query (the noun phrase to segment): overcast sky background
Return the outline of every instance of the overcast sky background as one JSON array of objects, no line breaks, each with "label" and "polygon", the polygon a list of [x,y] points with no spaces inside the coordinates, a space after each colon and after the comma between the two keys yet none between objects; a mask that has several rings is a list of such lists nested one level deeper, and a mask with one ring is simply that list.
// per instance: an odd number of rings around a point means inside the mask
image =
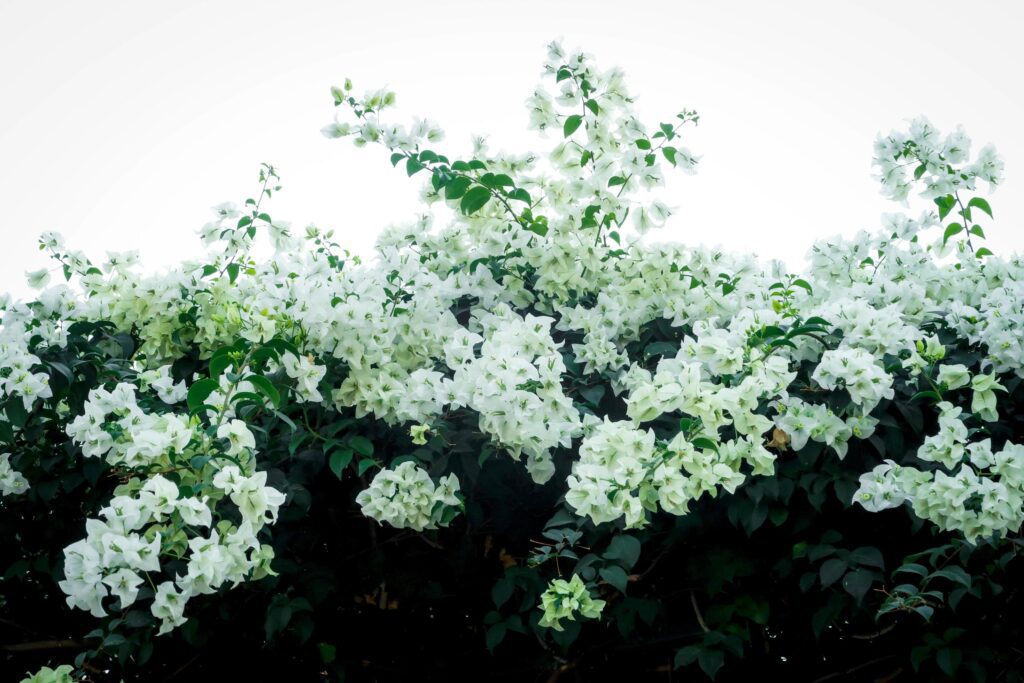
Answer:
[{"label": "overcast sky background", "polygon": [[925,113],[943,132],[962,122],[976,145],[994,142],[1007,161],[1007,181],[992,199],[997,220],[987,231],[995,252],[1024,251],[1024,203],[1011,201],[1024,190],[1024,95],[1019,71],[1024,62],[1022,3],[922,1],[796,2],[529,2],[198,2],[0,2],[0,289],[25,297],[24,271],[47,265],[35,246],[38,233],[56,229],[97,261],[109,250],[139,249],[147,266],[164,269],[203,251],[195,235],[217,202],[240,201],[256,192],[256,171],[264,159],[280,167],[285,190],[269,206],[274,217],[335,228],[343,245],[366,254],[381,228],[417,215],[419,185],[391,168],[383,148],[355,149],[349,141],[326,140],[319,131],[334,115],[328,87],[350,76],[359,91],[386,85],[398,92],[398,115],[432,117],[448,132],[444,150],[465,154],[472,134],[489,134],[493,149],[537,149],[523,102],[538,81],[546,43],[557,36],[596,55],[599,67],[622,66],[643,119],[653,125],[687,106],[703,116],[684,144],[703,157],[698,176],[671,174],[666,199],[679,210],[658,237],[752,252],[799,267],[813,239],[877,226],[880,212],[897,208],[882,199],[869,171],[874,135]]}]

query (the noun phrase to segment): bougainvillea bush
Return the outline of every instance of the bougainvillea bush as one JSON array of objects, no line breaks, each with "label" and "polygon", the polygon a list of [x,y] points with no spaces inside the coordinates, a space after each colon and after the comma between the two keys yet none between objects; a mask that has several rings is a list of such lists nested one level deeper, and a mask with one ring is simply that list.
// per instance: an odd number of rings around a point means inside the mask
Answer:
[{"label": "bougainvillea bush", "polygon": [[[984,247],[993,211],[986,196],[1001,181],[1003,164],[991,146],[975,151],[962,129],[943,135],[924,118],[876,139],[873,161],[885,195],[917,210],[884,215],[880,230],[815,243],[803,274],[748,256],[651,240],[672,213],[660,188],[669,174],[695,172],[699,159],[682,144],[700,117],[688,109],[653,127],[638,120],[619,70],[599,71],[588,56],[552,44],[544,67],[545,82],[527,101],[531,125],[547,139],[547,154],[494,154],[478,139],[469,158],[446,157],[442,133],[432,121],[392,124],[393,92],[357,94],[349,82],[332,90],[337,116],[323,134],[385,149],[392,165],[423,184],[424,216],[380,234],[375,257],[361,263],[331,230],[291,227],[271,214],[279,172],[265,164],[254,197],[221,207],[201,232],[209,256],[162,274],[144,273],[130,253],[95,262],[49,233],[40,240],[56,266],[29,276],[39,295],[31,302],[3,301],[0,383],[0,646],[5,680],[75,681],[294,680],[746,680],[753,674],[789,680],[1022,680],[1020,530],[1024,515],[1024,261]],[[263,239],[274,255],[257,261],[252,247]]]}]

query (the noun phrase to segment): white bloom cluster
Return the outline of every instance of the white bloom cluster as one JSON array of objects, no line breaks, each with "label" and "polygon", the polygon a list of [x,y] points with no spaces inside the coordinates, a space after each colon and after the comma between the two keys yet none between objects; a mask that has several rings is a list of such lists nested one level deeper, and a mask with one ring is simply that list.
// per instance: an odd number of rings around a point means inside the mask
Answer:
[{"label": "white bloom cluster", "polygon": [[74,419],[67,427],[66,432],[81,449],[86,457],[104,457],[112,465],[122,465],[130,467],[144,467],[160,461],[173,453],[182,453],[195,436],[193,425],[188,418],[172,414],[148,414],[138,406],[135,385],[120,382],[111,392],[101,388],[91,390],[83,414]]},{"label": "white bloom cluster", "polygon": [[480,429],[489,434],[515,456],[525,453],[527,469],[537,483],[545,483],[555,472],[549,450],[559,446],[567,447],[579,432],[581,424],[579,414],[563,391],[561,381],[566,369],[561,355],[549,332],[552,319],[533,316],[522,318],[510,312],[488,316],[481,322],[490,329],[477,358],[460,358],[453,352],[452,362],[460,363],[454,374],[454,406],[467,406],[478,412]]},{"label": "white bloom cluster", "polygon": [[945,401],[938,405],[940,413],[938,418],[939,432],[927,437],[917,451],[917,457],[926,461],[938,462],[947,468],[952,469],[958,466],[966,452],[966,444],[969,433],[967,426],[960,418],[963,409]]},{"label": "white bloom cluster", "polygon": [[950,194],[962,189],[973,190],[979,178],[994,186],[1002,181],[1004,163],[991,145],[982,148],[974,161],[969,163],[972,142],[961,126],[944,137],[925,117],[911,120],[908,131],[893,131],[876,139],[874,165],[886,196],[897,201],[905,201],[915,183],[920,181],[925,187],[922,196],[933,198]]},{"label": "white bloom cluster", "polygon": [[[742,468],[747,465],[754,476],[773,474],[775,457],[755,438],[745,437],[706,447],[696,447],[697,437],[691,443],[682,432],[666,444],[656,444],[654,432],[637,430],[630,422],[612,422],[607,420],[590,428],[579,449],[580,459],[573,463],[572,473],[567,479],[566,502],[582,516],[589,516],[596,525],[624,517],[627,527],[640,527],[646,523],[646,511],[655,512],[660,508],[672,514],[681,515],[689,512],[689,503],[705,493],[716,496],[719,486],[731,493],[747,479]],[[704,443],[711,444],[705,436]]]},{"label": "white bloom cluster", "polygon": [[574,621],[577,615],[586,619],[594,619],[599,617],[607,601],[592,598],[589,589],[577,573],[569,580],[553,579],[541,596],[539,608],[544,612],[538,625],[562,631],[561,620],[566,618]]},{"label": "white bloom cluster", "polygon": [[10,454],[2,453],[0,456],[0,496],[14,495],[24,493],[29,487],[28,481],[21,473],[14,469],[10,463]]},{"label": "white bloom cluster", "polygon": [[1024,523],[1024,444],[1007,444],[999,452],[993,452],[989,440],[967,445],[968,462],[963,462],[952,474],[941,470],[926,472],[910,467],[901,467],[891,460],[861,476],[859,488],[853,498],[871,512],[899,506],[908,500],[917,516],[932,522],[943,530],[960,530],[970,542],[1015,531]]},{"label": "white bloom cluster", "polygon": [[[379,90],[357,100],[348,86],[335,90],[335,100],[356,112],[354,121],[335,120],[324,134],[384,145],[424,179],[424,199],[455,209],[448,224],[435,227],[429,216],[382,233],[374,260],[343,259],[330,231],[306,228],[306,249],[286,225],[221,204],[200,236],[221,249],[208,263],[187,263],[165,274],[140,275],[131,256],[117,256],[98,267],[50,234],[41,243],[66,266],[72,284],[47,287],[29,304],[0,301],[0,402],[29,409],[53,396],[43,357],[64,347],[73,324],[103,322],[137,340],[137,382],[96,389],[65,430],[85,455],[151,478],[130,480],[68,550],[65,589],[72,605],[103,614],[110,594],[129,605],[168,552],[189,559],[187,574],[155,582],[153,609],[166,630],[181,622],[189,597],[269,571],[270,550],[256,539],[285,499],[254,466],[262,412],[236,408],[236,396],[261,397],[253,357],[220,370],[200,416],[173,413],[189,392],[171,373],[172,364],[197,350],[201,360],[242,340],[291,344],[279,361],[302,407],[378,420],[422,446],[441,442],[449,425],[468,417],[488,439],[525,464],[536,483],[547,482],[555,472],[553,452],[580,447],[567,482],[569,505],[594,521],[643,525],[647,512],[686,513],[692,500],[773,472],[775,458],[763,438],[774,424],[798,451],[814,439],[844,456],[853,438],[867,439],[879,424],[870,411],[913,382],[937,382],[939,429],[915,453],[934,473],[888,463],[865,475],[857,499],[873,510],[911,501],[918,515],[973,537],[1020,527],[1021,445],[968,441],[973,430],[995,420],[1011,374],[1024,379],[1024,258],[999,258],[974,247],[981,226],[944,234],[941,214],[886,215],[882,231],[820,241],[812,247],[806,272],[788,275],[782,265],[714,249],[642,242],[640,233],[665,221],[672,212],[651,193],[663,184],[667,164],[691,172],[698,160],[679,140],[697,117],[687,110],[652,132],[638,120],[619,71],[598,72],[584,54],[567,52],[555,44],[546,67],[556,83],[529,98],[532,125],[560,133],[548,156],[492,154],[481,141],[474,145],[472,162],[451,162],[436,176],[423,146],[441,139],[436,125],[421,120],[408,127],[380,121],[395,95]],[[884,192],[905,200],[916,178],[948,214],[949,195],[1000,182],[1003,162],[987,147],[972,161],[963,131],[942,137],[924,120],[875,144]],[[460,501],[454,474],[437,483],[411,461],[380,472],[357,499],[366,515],[395,526],[423,529],[447,524]],[[577,399],[609,385],[613,392],[596,403],[625,410],[626,421],[602,421]],[[258,228],[269,233],[276,253],[262,264],[248,254]],[[28,485],[3,456],[0,471],[2,491]],[[968,348],[976,362],[941,365],[946,345]],[[963,198],[976,217],[991,211],[983,197]],[[679,435],[659,442],[654,432],[679,421]],[[852,404],[832,411],[836,391],[848,391]],[[224,501],[240,525],[221,518]],[[16,430],[5,416],[0,419],[5,434]],[[452,181],[442,189],[432,182],[444,175]],[[46,406],[66,416],[68,405]]]},{"label": "white bloom cluster", "polygon": [[175,404],[185,400],[187,393],[187,388],[184,381],[174,382],[171,373],[171,364],[166,364],[154,369],[146,370],[139,374],[140,387],[144,389],[151,389],[156,392],[161,401],[169,405]]},{"label": "white bloom cluster", "polygon": [[[0,400],[9,396],[20,396],[26,410],[31,408],[36,399],[44,399],[53,396],[49,385],[49,376],[45,373],[32,371],[33,366],[39,365],[39,358],[27,351],[24,338],[20,340],[8,340],[9,334],[0,334],[0,395]],[[4,331],[8,331],[6,317]]]},{"label": "white bloom cluster", "polygon": [[318,385],[325,375],[327,367],[314,363],[309,356],[297,356],[289,351],[282,358],[283,365],[288,376],[296,381],[296,393],[300,401],[317,403],[322,402],[323,398],[318,389]]},{"label": "white bloom cluster", "polygon": [[45,666],[35,673],[21,680],[20,683],[74,683],[75,679],[72,676],[75,668],[70,665],[61,665],[55,669]]},{"label": "white bloom cluster", "polygon": [[862,349],[840,349],[824,351],[819,363],[811,377],[823,388],[833,390],[841,387],[847,389],[853,403],[858,405],[865,415],[871,412],[882,399],[890,399],[895,395],[892,386],[893,378],[880,366],[873,355]]},{"label": "white bloom cluster", "polygon": [[[212,593],[224,584],[236,584],[269,573],[273,550],[257,540],[257,532],[266,524],[276,521],[278,509],[286,497],[266,484],[266,472],[258,472],[246,477],[234,465],[223,468],[211,481],[218,494],[200,497],[181,495],[177,484],[158,473],[135,488],[134,495],[119,494],[100,513],[100,518],[86,520],[87,537],[65,548],[65,579],[59,583],[69,606],[89,610],[94,616],[105,616],[104,601],[109,595],[118,599],[117,609],[124,611],[137,600],[140,589],[162,571],[161,556],[187,557],[186,573],[158,584],[150,612],[161,621],[160,635],[184,623],[184,608],[191,596]],[[218,501],[226,495],[236,505],[243,521],[236,526],[225,520],[213,526]],[[208,537],[198,530],[208,529]]]},{"label": "white bloom cluster", "polygon": [[377,473],[368,487],[359,493],[356,500],[365,515],[379,522],[385,522],[397,528],[408,528],[418,531],[446,526],[462,506],[462,501],[458,494],[460,488],[458,478],[453,474],[443,477],[435,484],[427,472],[412,461],[405,461],[393,469],[384,469]]},{"label": "white bloom cluster", "polygon": [[644,500],[657,499],[656,490],[651,479],[654,470],[661,458],[655,448],[655,435],[651,430],[639,431],[630,422],[611,422],[607,420],[595,428],[583,441],[579,449],[579,459],[573,463],[572,474],[567,478],[568,490],[565,500],[582,516],[588,516],[597,524],[609,522],[624,516],[628,526],[640,526],[644,520]]},{"label": "white bloom cluster", "polygon": [[864,440],[872,435],[879,421],[866,415],[852,415],[845,420],[833,412],[825,404],[809,404],[798,398],[789,398],[778,403],[779,413],[775,420],[776,426],[788,435],[794,450],[802,450],[809,439],[822,443],[834,449],[841,459],[848,451],[849,440],[854,437]]}]

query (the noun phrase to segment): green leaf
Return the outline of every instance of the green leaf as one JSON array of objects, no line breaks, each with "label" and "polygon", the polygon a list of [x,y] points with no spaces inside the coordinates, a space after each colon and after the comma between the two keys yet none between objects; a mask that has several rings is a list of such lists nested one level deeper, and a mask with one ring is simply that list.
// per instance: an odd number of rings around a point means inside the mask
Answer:
[{"label": "green leaf", "polygon": [[476,185],[467,191],[462,198],[460,205],[460,209],[464,215],[470,215],[476,212],[485,206],[491,198],[491,193],[489,189],[480,185]]},{"label": "green leaf", "polygon": [[640,555],[641,548],[641,544],[639,540],[631,535],[621,534],[614,537],[603,555],[606,560],[619,560],[621,565],[626,569],[631,569],[636,563]]},{"label": "green leaf", "polygon": [[410,177],[424,168],[423,164],[422,164],[414,157],[410,156],[406,163],[406,167],[407,175]]},{"label": "green leaf", "polygon": [[282,401],[279,391],[277,389],[269,379],[261,375],[250,375],[244,379],[255,385],[258,390],[271,400],[271,401],[276,408],[280,408]]},{"label": "green leaf", "polygon": [[952,237],[964,230],[964,226],[959,223],[954,222],[949,225],[944,232],[943,237],[943,245]]},{"label": "green leaf", "polygon": [[702,649],[701,647],[694,645],[690,645],[677,650],[674,660],[674,666],[677,668],[690,665],[696,661]]},{"label": "green leaf", "polygon": [[105,638],[103,642],[103,648],[109,648],[124,644],[127,640],[124,636],[118,633],[112,633]]},{"label": "green leaf", "polygon": [[8,397],[5,411],[9,422],[16,427],[23,428],[27,422],[28,418],[28,413],[24,406],[23,402],[20,396],[11,396]]},{"label": "green leaf", "polygon": [[598,384],[598,385],[580,388],[580,394],[592,407],[597,408],[605,393],[605,389],[604,385]]},{"label": "green leaf", "polygon": [[850,556],[850,560],[858,565],[874,567],[884,571],[884,558],[881,552],[877,547],[869,546],[861,546],[852,551]]},{"label": "green leaf", "polygon": [[969,231],[970,233],[983,239],[986,237],[984,231],[980,225],[975,224],[971,227]]},{"label": "green leaf", "polygon": [[834,583],[842,577],[847,568],[847,561],[837,558],[831,558],[823,563],[819,570],[819,575],[822,586],[826,587]]},{"label": "green leaf", "polygon": [[933,572],[929,575],[929,579],[937,577],[941,577],[963,586],[968,589],[971,589],[972,580],[971,576],[961,567],[955,565],[951,565]]},{"label": "green leaf", "polygon": [[599,576],[625,595],[628,582],[628,576],[625,570],[616,564],[599,570]]},{"label": "green leaf", "polygon": [[472,180],[468,177],[464,176],[458,176],[445,186],[445,197],[449,200],[453,200],[461,198],[472,184]]},{"label": "green leaf", "polygon": [[955,198],[951,195],[947,195],[942,197],[938,197],[933,200],[938,207],[939,211],[939,219],[942,220],[947,216],[952,209],[955,203]]},{"label": "green leaf", "polygon": [[874,579],[874,574],[869,570],[859,569],[847,573],[843,578],[842,583],[844,590],[854,597],[858,604],[861,603],[864,597],[870,589]]},{"label": "green leaf", "polygon": [[607,183],[608,187],[612,187],[620,185],[624,185],[626,181],[626,178],[622,176],[614,176],[609,179]]},{"label": "green leaf", "polygon": [[362,476],[368,469],[376,465],[376,462],[370,458],[366,458],[362,459],[358,462],[357,469],[358,475]]},{"label": "green leaf", "polygon": [[915,612],[921,615],[926,621],[930,621],[934,613],[934,608],[930,606],[926,605],[921,605],[913,608]]},{"label": "green leaf", "polygon": [[193,383],[190,387],[187,394],[186,401],[190,412],[195,412],[204,404],[207,397],[220,386],[216,380],[209,378],[203,378]]},{"label": "green leaf", "polygon": [[922,577],[928,576],[928,569],[921,564],[913,563],[905,563],[893,572],[895,574],[903,572],[916,574]]},{"label": "green leaf", "polygon": [[329,467],[338,479],[342,478],[344,469],[350,464],[354,456],[353,450],[349,448],[341,448],[332,453],[329,460]]},{"label": "green leaf", "polygon": [[348,445],[356,452],[363,456],[369,457],[373,455],[374,451],[374,446],[372,442],[365,437],[356,435],[358,436],[353,436],[348,439]]},{"label": "green leaf", "polygon": [[636,147],[642,150],[651,150],[651,145],[650,141],[644,138],[635,140]]},{"label": "green leaf", "polygon": [[558,70],[556,74],[556,83],[568,79],[572,77],[572,72],[568,69],[563,67]]},{"label": "green leaf", "polygon": [[589,99],[585,102],[585,106],[596,115],[598,115],[600,109],[598,103],[593,99]]},{"label": "green leaf", "polygon": [[709,678],[714,679],[724,663],[724,653],[719,650],[702,649],[697,657],[699,666]]},{"label": "green leaf", "polygon": [[584,118],[580,115],[569,115],[563,125],[563,133],[564,137],[568,138],[579,128]]},{"label": "green leaf", "polygon": [[990,216],[990,218],[993,217],[992,209],[987,201],[980,197],[974,197],[967,204],[968,207],[974,207],[978,208]]},{"label": "green leaf", "polygon": [[983,247],[978,249],[975,253],[976,257],[980,258],[986,256],[990,256],[994,254],[989,248]]},{"label": "green leaf", "polygon": [[914,179],[919,180],[923,176],[927,169],[926,164],[921,164],[915,169],[914,174]]},{"label": "green leaf", "polygon": [[671,146],[667,146],[662,148],[662,153],[665,158],[674,166],[676,165],[677,148]]},{"label": "green leaf", "polygon": [[288,448],[289,455],[294,455],[295,453],[305,440],[310,437],[310,433],[303,431],[296,431],[289,441]]},{"label": "green leaf", "polygon": [[226,271],[229,277],[229,282],[233,284],[236,280],[238,276],[240,268],[240,264],[232,262],[226,266]]},{"label": "green leaf", "polygon": [[322,663],[329,664],[333,662],[336,658],[336,646],[326,643],[318,643],[318,650]]},{"label": "green leaf", "polygon": [[501,643],[505,636],[507,630],[506,626],[503,622],[495,624],[489,628],[486,634],[486,645],[489,651],[493,652],[494,648]]},{"label": "green leaf", "polygon": [[806,280],[797,278],[791,284],[794,286],[800,287],[806,290],[809,294],[813,294],[813,290],[810,284]]},{"label": "green leaf", "polygon": [[945,648],[936,653],[936,664],[948,677],[953,678],[961,662],[962,656],[960,650],[955,648]]},{"label": "green leaf", "polygon": [[222,353],[218,352],[209,360],[208,373],[212,378],[216,378],[220,376],[226,368],[232,364],[232,361],[230,353]]},{"label": "green leaf", "polygon": [[502,578],[497,581],[492,588],[491,595],[495,605],[498,609],[509,600],[513,593],[514,585],[512,581],[508,579]]},{"label": "green leaf", "polygon": [[718,444],[710,438],[704,437],[697,437],[689,441],[694,448],[718,452]]},{"label": "green leaf", "polygon": [[522,188],[518,188],[508,193],[509,199],[522,201],[529,205],[532,204],[532,198],[528,192],[528,191]]}]

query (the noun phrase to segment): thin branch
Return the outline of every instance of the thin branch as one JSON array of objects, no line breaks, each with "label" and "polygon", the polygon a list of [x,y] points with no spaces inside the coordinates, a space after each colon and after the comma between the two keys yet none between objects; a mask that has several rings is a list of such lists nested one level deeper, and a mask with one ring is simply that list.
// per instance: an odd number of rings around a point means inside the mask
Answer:
[{"label": "thin branch", "polygon": [[705,622],[700,611],[695,594],[692,590],[690,593],[690,599],[693,610],[701,629],[706,633],[711,631]]}]

